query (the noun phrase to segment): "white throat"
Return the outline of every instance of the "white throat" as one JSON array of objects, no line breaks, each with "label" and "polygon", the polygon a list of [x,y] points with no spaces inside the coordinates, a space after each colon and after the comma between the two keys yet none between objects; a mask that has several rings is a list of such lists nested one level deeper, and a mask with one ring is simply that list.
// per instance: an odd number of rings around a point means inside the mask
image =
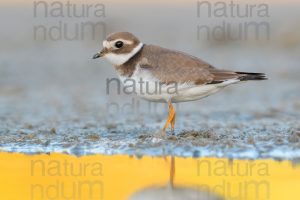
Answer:
[{"label": "white throat", "polygon": [[139,43],[130,53],[125,54],[121,54],[107,53],[104,57],[110,61],[108,62],[110,62],[115,65],[121,65],[128,61],[131,57],[132,57],[143,47],[143,43]]}]

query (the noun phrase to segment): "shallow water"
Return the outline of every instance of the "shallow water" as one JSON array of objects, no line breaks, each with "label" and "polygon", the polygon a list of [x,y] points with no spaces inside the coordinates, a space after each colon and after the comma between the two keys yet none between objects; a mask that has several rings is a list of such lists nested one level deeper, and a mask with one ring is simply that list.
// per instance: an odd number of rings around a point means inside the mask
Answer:
[{"label": "shallow water", "polygon": [[[74,199],[128,199],[132,200],[141,199],[185,199],[189,200],[208,199],[241,199],[245,200],[260,199],[299,199],[299,189],[300,167],[293,165],[288,161],[277,162],[271,159],[263,160],[237,160],[210,158],[155,157],[146,156],[140,159],[123,155],[116,155],[112,156],[102,155],[83,156],[79,157],[64,154],[36,155],[26,155],[18,153],[0,153],[1,162],[0,167],[1,180],[0,197],[4,199],[67,199],[66,197]],[[18,192],[16,192],[16,179],[17,181]]]}]

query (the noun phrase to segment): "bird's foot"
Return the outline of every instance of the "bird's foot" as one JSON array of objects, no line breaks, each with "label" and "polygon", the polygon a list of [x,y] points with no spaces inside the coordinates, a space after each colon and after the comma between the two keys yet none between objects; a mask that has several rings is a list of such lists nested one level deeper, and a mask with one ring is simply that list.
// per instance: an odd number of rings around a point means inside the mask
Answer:
[{"label": "bird's foot", "polygon": [[159,134],[160,134],[159,137],[163,139],[167,139],[165,138],[167,137],[166,130],[162,129],[164,130],[161,130]]}]

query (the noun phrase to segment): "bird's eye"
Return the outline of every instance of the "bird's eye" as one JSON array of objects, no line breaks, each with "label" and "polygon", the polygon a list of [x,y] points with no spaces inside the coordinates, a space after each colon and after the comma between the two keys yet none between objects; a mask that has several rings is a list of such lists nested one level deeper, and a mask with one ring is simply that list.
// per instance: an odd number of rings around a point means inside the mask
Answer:
[{"label": "bird's eye", "polygon": [[115,44],[116,49],[117,48],[121,48],[123,46],[123,42],[121,41],[117,41]]}]

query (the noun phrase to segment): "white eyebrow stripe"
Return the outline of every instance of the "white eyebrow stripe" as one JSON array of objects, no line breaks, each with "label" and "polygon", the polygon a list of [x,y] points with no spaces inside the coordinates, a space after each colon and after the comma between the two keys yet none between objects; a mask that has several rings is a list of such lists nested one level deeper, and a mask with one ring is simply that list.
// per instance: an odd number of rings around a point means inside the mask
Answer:
[{"label": "white eyebrow stripe", "polygon": [[117,39],[115,40],[110,41],[104,40],[103,43],[103,47],[107,47],[105,48],[109,49],[113,47],[114,47],[115,42],[117,41],[121,41],[125,44],[130,44],[128,45],[133,44],[133,41],[122,39]]},{"label": "white eyebrow stripe", "polygon": [[113,44],[117,41],[121,41],[126,44],[133,44],[133,41],[122,39],[118,39],[114,40],[108,42],[111,44]]}]

